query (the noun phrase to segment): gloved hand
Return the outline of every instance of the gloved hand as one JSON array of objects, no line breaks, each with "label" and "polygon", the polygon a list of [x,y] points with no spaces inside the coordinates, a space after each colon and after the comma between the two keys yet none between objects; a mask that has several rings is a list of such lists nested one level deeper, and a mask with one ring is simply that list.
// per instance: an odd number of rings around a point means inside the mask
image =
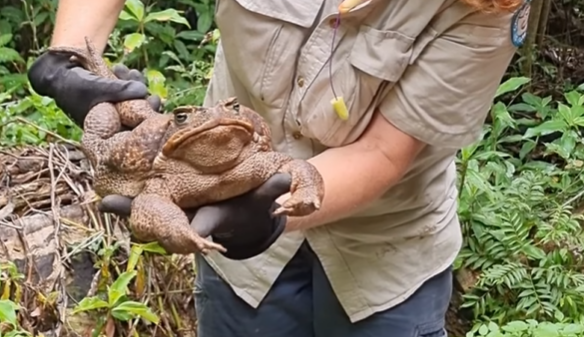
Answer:
[{"label": "gloved hand", "polygon": [[[27,74],[32,87],[38,94],[53,98],[57,106],[63,110],[78,126],[83,127],[83,123],[88,112],[95,105],[102,102],[116,102],[133,99],[146,98],[148,91],[144,81],[137,79],[136,74],[141,75],[138,71],[131,71],[124,67],[117,69],[126,79],[115,80],[99,77],[70,61],[70,55],[65,53],[46,52],[34,62]],[[156,98],[151,98],[151,104],[155,104]]]},{"label": "gloved hand", "polygon": [[[258,188],[240,196],[213,204],[203,206],[195,210],[186,210],[187,215],[191,221],[191,225],[200,236],[204,237],[211,236],[214,242],[222,244],[228,251],[223,254],[228,258],[236,260],[246,259],[258,255],[268,249],[284,231],[286,223],[286,216],[272,217],[272,212],[280,205],[274,201],[290,189],[291,179],[289,175],[281,173],[273,176]],[[132,199],[117,195],[111,195],[103,198],[99,206],[99,211],[114,213],[121,216],[129,216]]]}]

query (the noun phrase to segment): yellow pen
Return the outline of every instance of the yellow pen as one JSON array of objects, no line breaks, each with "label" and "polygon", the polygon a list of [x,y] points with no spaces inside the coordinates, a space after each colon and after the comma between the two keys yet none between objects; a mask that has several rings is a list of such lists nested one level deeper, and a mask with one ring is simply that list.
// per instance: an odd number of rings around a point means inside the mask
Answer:
[{"label": "yellow pen", "polygon": [[[342,96],[337,96],[335,92],[331,80],[331,88],[335,97],[330,102],[334,110],[338,117],[342,120],[348,120],[349,116],[348,108]],[[338,8],[339,14],[347,13],[356,7],[363,4],[370,2],[372,0],[345,0],[340,4]],[[332,70],[329,69],[332,77]],[[328,65],[332,68],[331,64]]]},{"label": "yellow pen", "polygon": [[345,0],[339,5],[338,10],[340,14],[344,14],[348,12],[359,5],[371,1],[369,0]]}]

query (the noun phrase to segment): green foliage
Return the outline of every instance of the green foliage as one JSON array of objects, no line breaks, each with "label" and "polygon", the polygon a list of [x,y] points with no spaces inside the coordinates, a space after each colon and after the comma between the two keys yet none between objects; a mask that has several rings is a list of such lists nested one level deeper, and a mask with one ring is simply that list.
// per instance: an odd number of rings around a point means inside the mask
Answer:
[{"label": "green foliage", "polygon": [[31,334],[20,327],[18,320],[18,312],[21,308],[19,304],[10,299],[10,294],[14,293],[17,301],[19,300],[21,289],[20,285],[17,283],[25,277],[19,272],[14,263],[10,262],[4,262],[0,264],[0,288],[2,292],[0,296],[0,337],[27,337],[32,336]]},{"label": "green foliage", "polygon": [[502,326],[500,326],[493,322],[489,322],[484,324],[477,324],[465,337],[553,337],[579,337],[584,336],[584,324],[578,323],[560,323],[540,322],[533,320],[527,320],[523,321],[512,321]]},{"label": "green foliage", "polygon": [[137,271],[127,271],[119,275],[119,276],[108,289],[107,294],[107,301],[102,299],[98,296],[86,297],[77,305],[72,314],[88,311],[97,311],[99,315],[103,312],[108,317],[110,316],[121,321],[127,321],[138,317],[150,322],[157,324],[159,321],[159,317],[151,311],[151,309],[145,304],[131,300],[127,298],[128,287],[130,282],[136,275]]},{"label": "green foliage", "polygon": [[[218,35],[213,23],[214,3],[209,0],[184,0],[177,2],[164,1],[149,5],[139,0],[127,0],[117,25],[109,40],[104,55],[109,63],[124,63],[128,67],[142,70],[147,79],[150,92],[163,98],[168,109],[180,104],[201,104],[204,97],[206,84],[209,78]],[[60,137],[78,141],[80,137],[80,130],[55,104],[53,100],[36,94],[30,87],[26,74],[36,56],[48,46],[55,18],[57,0],[35,0],[31,1],[14,1],[0,9],[0,146],[12,146],[18,144],[42,144]],[[186,19],[189,13],[192,20]]]},{"label": "green foliage", "polygon": [[[581,251],[584,246],[584,237],[580,222],[584,217],[573,210],[579,203],[584,187],[582,169],[584,155],[580,127],[584,121],[584,96],[576,90],[565,94],[565,102],[552,102],[550,97],[541,98],[527,92],[520,95],[520,101],[505,104],[500,101],[494,104],[491,110],[491,123],[485,127],[484,137],[474,145],[462,150],[458,159],[460,184],[460,204],[459,213],[464,224],[465,245],[459,257],[462,266],[480,272],[480,277],[472,292],[466,295],[465,307],[472,307],[476,318],[488,318],[500,323],[516,319],[552,320],[558,317],[581,319],[584,312],[582,260]],[[522,78],[512,78],[501,85],[501,93],[512,93],[528,81]],[[520,113],[524,118],[511,118]],[[555,137],[542,138],[555,133]]]},{"label": "green foliage", "polygon": [[81,135],[81,129],[65,116],[61,110],[56,106],[54,100],[37,94],[27,87],[28,96],[23,97],[22,99],[7,101],[10,97],[11,91],[0,94],[0,146],[13,146],[19,144],[29,144],[38,145],[53,140],[57,137],[63,137],[71,140],[78,141]]}]

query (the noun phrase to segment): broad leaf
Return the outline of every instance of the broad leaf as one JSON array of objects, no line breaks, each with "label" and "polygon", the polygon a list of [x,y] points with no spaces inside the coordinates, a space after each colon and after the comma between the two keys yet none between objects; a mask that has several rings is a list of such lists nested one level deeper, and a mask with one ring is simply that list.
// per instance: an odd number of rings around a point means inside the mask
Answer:
[{"label": "broad leaf", "polygon": [[17,325],[17,316],[16,312],[18,308],[18,305],[17,305],[13,302],[9,300],[0,300],[0,322],[7,322],[15,326]]},{"label": "broad leaf", "polygon": [[497,90],[495,96],[495,98],[509,92],[515,91],[516,90],[520,87],[529,82],[530,82],[530,79],[526,77],[514,77],[509,79],[500,85]]},{"label": "broad leaf", "polygon": [[137,316],[142,318],[148,321],[153,323],[158,324],[159,318],[156,314],[152,312],[150,308],[143,304],[135,301],[126,301],[115,307],[112,311],[112,315],[116,314],[127,313],[131,314],[133,316]]},{"label": "broad leaf", "polygon": [[538,136],[550,134],[554,132],[563,132],[567,124],[562,120],[551,120],[543,123],[535,127],[529,128],[525,133],[523,137],[526,138],[530,138],[534,136]]},{"label": "broad leaf", "polygon": [[94,297],[87,297],[82,299],[72,312],[74,314],[80,312],[95,310],[109,307],[108,303],[105,301],[97,297],[93,296]]},{"label": "broad leaf", "polygon": [[146,17],[145,22],[154,21],[170,21],[182,24],[191,29],[189,22],[182,16],[180,12],[175,9],[167,9],[162,11],[149,13]]},{"label": "broad leaf", "polygon": [[126,0],[125,5],[131,14],[135,17],[137,21],[141,22],[143,20],[144,16],[144,5],[142,1],[140,0]]},{"label": "broad leaf", "polygon": [[108,299],[110,306],[113,306],[122,296],[126,294],[128,286],[130,282],[136,275],[137,271],[127,271],[119,275],[119,276],[113,284],[109,287],[108,292]]},{"label": "broad leaf", "polygon": [[138,33],[132,33],[127,35],[126,35],[124,39],[124,46],[125,50],[129,53],[133,51],[135,49],[141,46],[146,40],[146,36],[142,34]]}]

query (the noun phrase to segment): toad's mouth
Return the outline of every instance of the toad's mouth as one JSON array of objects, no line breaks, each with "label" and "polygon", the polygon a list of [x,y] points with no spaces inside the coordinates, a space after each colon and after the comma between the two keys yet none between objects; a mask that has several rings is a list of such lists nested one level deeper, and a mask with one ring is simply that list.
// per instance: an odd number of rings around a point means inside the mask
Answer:
[{"label": "toad's mouth", "polygon": [[167,140],[162,149],[162,154],[167,156],[179,147],[186,141],[215,128],[220,127],[228,127],[231,129],[239,129],[251,134],[255,133],[254,126],[250,123],[242,120],[226,118],[219,119],[215,119],[192,128],[186,128],[177,132]]}]

